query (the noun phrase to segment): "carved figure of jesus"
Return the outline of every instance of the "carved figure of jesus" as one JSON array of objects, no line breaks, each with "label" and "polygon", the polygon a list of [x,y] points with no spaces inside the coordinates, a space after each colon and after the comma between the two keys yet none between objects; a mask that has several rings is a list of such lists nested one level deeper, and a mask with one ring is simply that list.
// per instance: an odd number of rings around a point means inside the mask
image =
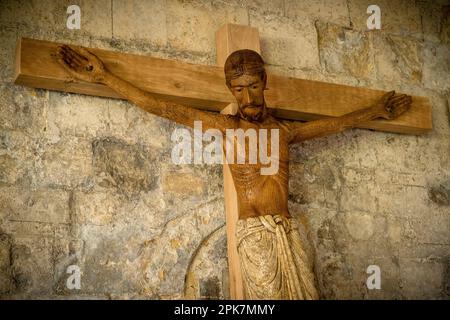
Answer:
[{"label": "carved figure of jesus", "polygon": [[[225,115],[199,110],[183,105],[161,100],[108,71],[99,58],[84,48],[64,45],[58,48],[58,58],[60,63],[73,77],[85,81],[105,84],[144,110],[186,126],[193,127],[195,121],[201,121],[203,132],[211,128],[220,130],[224,136],[227,129],[253,129],[257,131],[261,129],[279,129],[279,169],[274,175],[260,175],[261,163],[230,164],[230,169],[237,192],[238,210],[239,218],[236,231],[239,257],[243,279],[244,295],[245,299],[318,299],[319,295],[317,290],[312,261],[305,252],[305,245],[300,238],[295,220],[291,216],[288,210],[289,145],[310,139],[340,132],[376,118],[393,119],[409,109],[412,101],[411,96],[395,94],[394,90],[381,97],[377,103],[340,117],[328,118],[304,123],[279,119],[273,117],[266,105],[264,97],[267,81],[263,60],[259,54],[251,50],[240,50],[233,53],[228,57],[224,67],[227,86],[236,99],[238,112],[236,116]],[[248,152],[248,144],[244,147]]]}]

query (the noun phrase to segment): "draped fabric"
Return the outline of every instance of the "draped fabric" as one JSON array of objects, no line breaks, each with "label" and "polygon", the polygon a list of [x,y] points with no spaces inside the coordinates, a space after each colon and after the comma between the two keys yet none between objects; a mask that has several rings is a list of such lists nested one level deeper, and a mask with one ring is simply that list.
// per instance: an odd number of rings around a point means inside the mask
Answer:
[{"label": "draped fabric", "polygon": [[265,215],[267,216],[254,217],[238,220],[236,234],[237,232],[238,251],[242,273],[245,299],[282,299],[286,300],[297,299],[318,299],[318,294],[315,285],[315,281],[311,263],[303,247],[296,221],[292,218],[286,218],[279,215]]}]

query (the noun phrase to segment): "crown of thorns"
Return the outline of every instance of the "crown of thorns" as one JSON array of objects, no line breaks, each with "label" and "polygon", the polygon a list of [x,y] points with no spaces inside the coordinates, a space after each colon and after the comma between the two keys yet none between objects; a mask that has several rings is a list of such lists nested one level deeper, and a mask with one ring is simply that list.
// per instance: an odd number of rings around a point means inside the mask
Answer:
[{"label": "crown of thorns", "polygon": [[225,75],[227,82],[231,80],[239,77],[245,74],[251,75],[265,73],[264,62],[260,55],[256,52],[251,50],[246,49],[233,52],[227,59],[225,66]]}]

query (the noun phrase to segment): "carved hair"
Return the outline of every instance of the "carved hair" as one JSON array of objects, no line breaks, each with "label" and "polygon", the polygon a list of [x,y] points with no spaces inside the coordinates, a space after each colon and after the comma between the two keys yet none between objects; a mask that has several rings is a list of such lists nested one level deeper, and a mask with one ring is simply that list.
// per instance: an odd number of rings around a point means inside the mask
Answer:
[{"label": "carved hair", "polygon": [[266,83],[267,77],[266,72],[264,66],[264,62],[261,56],[257,52],[247,49],[236,51],[229,55],[225,63],[224,69],[225,73],[226,83],[228,87],[230,87],[231,80],[239,77],[245,74],[248,75],[259,75],[265,84]]}]

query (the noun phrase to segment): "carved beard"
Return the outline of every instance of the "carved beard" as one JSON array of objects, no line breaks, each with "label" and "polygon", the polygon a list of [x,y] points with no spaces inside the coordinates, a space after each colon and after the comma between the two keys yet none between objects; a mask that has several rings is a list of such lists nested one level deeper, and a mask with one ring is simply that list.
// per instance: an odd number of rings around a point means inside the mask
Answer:
[{"label": "carved beard", "polygon": [[262,121],[264,118],[266,114],[266,110],[265,103],[264,104],[255,106],[254,105],[250,105],[239,107],[239,113],[241,117],[245,120],[253,122]]}]

